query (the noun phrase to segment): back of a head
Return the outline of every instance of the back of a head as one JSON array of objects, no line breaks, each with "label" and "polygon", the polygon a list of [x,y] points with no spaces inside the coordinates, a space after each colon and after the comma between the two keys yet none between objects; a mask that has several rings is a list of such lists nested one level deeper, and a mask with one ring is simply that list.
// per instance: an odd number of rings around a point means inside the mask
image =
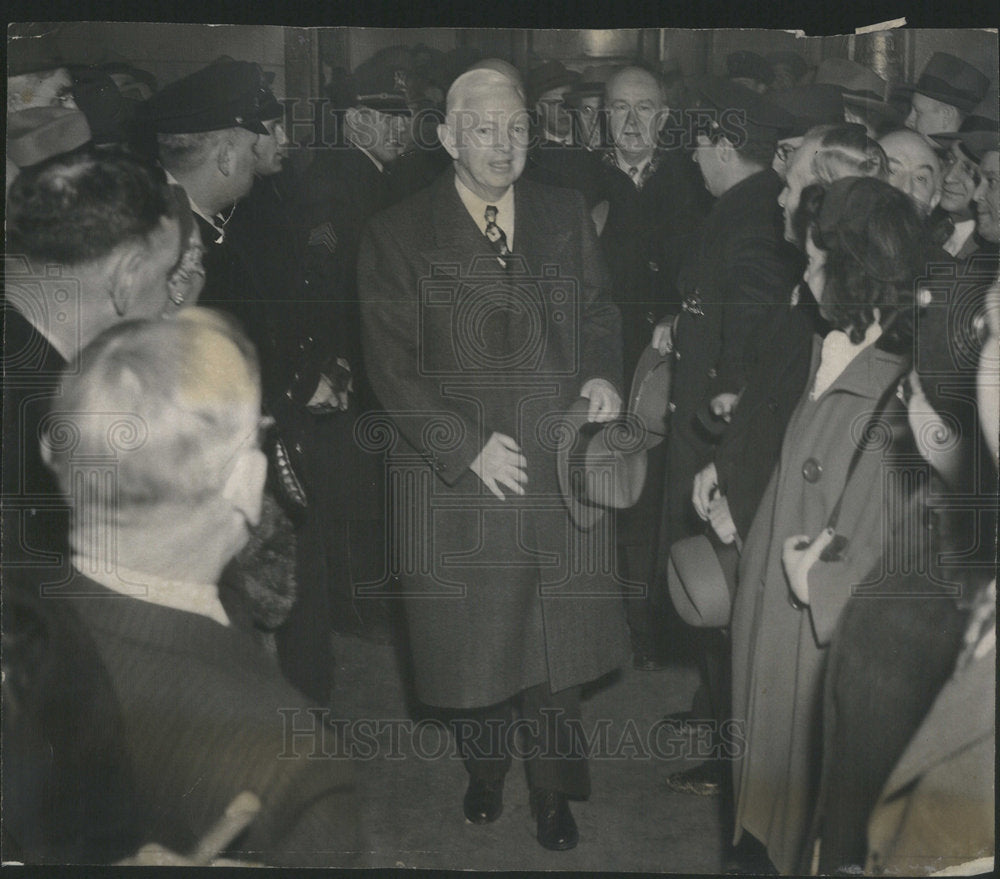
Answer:
[{"label": "back of a head", "polygon": [[856,344],[861,341],[878,308],[884,335],[881,345],[899,350],[907,349],[912,338],[912,314],[917,282],[924,271],[927,247],[924,223],[911,199],[884,181],[875,178],[847,177],[827,185],[814,184],[802,193],[799,222],[808,229],[816,246],[826,253],[825,271],[826,285],[822,293],[822,305],[826,316],[834,327],[847,331]]},{"label": "back of a head", "polygon": [[99,335],[67,370],[62,383],[59,409],[50,414],[44,426],[46,457],[64,492],[78,508],[80,500],[72,498],[75,463],[99,460],[113,461],[117,480],[117,516],[130,519],[161,506],[194,505],[217,491],[226,477],[226,466],[243,443],[253,440],[260,406],[259,371],[253,348],[233,322],[220,313],[192,307],[167,320],[140,320],[121,323]]},{"label": "back of a head", "polygon": [[164,217],[173,215],[174,205],[162,171],[121,150],[86,150],[55,157],[23,171],[13,183],[7,198],[7,253],[24,255],[37,262],[80,265],[103,258],[122,245],[136,239],[143,239],[158,227]]},{"label": "back of a head", "polygon": [[817,180],[823,183],[831,183],[845,177],[871,177],[887,181],[888,165],[885,153],[879,144],[868,135],[864,126],[852,123],[842,124],[817,126],[807,133],[806,138],[814,142],[816,151],[812,163],[812,168]]}]

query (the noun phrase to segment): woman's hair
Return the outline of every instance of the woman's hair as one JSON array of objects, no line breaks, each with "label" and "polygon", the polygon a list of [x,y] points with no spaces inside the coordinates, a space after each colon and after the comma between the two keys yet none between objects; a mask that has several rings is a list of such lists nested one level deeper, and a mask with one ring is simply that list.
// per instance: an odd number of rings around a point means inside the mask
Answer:
[{"label": "woman's hair", "polygon": [[846,332],[854,344],[860,343],[875,319],[875,309],[879,309],[883,335],[879,346],[903,351],[908,350],[912,336],[912,316],[916,282],[924,272],[928,250],[923,223],[910,198],[886,183],[874,178],[851,177],[828,185],[814,184],[804,189],[795,221],[812,237],[813,245],[826,252],[825,285],[823,291],[813,291],[822,302],[823,312],[833,328]]}]

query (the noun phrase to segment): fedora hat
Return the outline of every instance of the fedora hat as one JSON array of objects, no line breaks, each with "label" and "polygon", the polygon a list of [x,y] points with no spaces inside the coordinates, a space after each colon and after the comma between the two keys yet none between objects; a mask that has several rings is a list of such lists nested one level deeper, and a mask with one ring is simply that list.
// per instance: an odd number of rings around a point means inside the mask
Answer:
[{"label": "fedora hat", "polygon": [[836,85],[841,91],[845,107],[854,111],[877,127],[881,128],[901,126],[905,117],[888,101],[889,85],[887,81],[869,68],[857,62],[842,58],[827,58],[820,63],[814,81],[818,84]]},{"label": "fedora hat", "polygon": [[529,102],[533,104],[546,92],[556,88],[572,86],[580,79],[580,73],[566,68],[561,62],[553,60],[545,62],[529,71],[525,79],[526,90]]},{"label": "fedora hat", "polygon": [[949,53],[936,52],[930,58],[917,81],[912,87],[912,91],[953,106],[965,113],[970,113],[986,96],[990,83],[989,78],[975,67],[962,59]]},{"label": "fedora hat", "polygon": [[705,534],[686,538],[673,544],[668,563],[668,588],[671,599],[680,617],[688,624],[697,627],[723,627],[729,624],[739,556],[739,552],[734,544],[722,544],[713,535]]},{"label": "fedora hat", "polygon": [[647,450],[661,444],[666,434],[666,415],[671,383],[672,355],[661,356],[650,346],[644,351],[633,376],[628,409],[623,417],[609,423],[588,422],[589,401],[584,398],[577,399],[563,415],[556,456],[557,475],[560,492],[575,525],[582,530],[590,530],[604,516],[606,509],[627,509],[637,502],[644,486],[647,467]]}]

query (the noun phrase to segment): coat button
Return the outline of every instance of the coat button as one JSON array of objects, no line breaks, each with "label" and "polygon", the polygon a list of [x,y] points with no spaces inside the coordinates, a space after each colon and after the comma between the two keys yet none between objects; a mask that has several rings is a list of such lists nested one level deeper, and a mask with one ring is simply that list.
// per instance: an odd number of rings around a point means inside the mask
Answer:
[{"label": "coat button", "polygon": [[651,260],[648,263],[648,267],[650,271],[655,273],[659,271],[659,266],[657,262]]},{"label": "coat button", "polygon": [[808,483],[815,483],[820,480],[822,473],[822,466],[815,458],[809,458],[804,462],[802,470],[803,476]]},{"label": "coat button", "polygon": [[710,368],[707,373],[708,377],[711,379],[715,379],[717,376],[717,370],[714,368]]},{"label": "coat button", "polygon": [[303,447],[301,443],[302,442],[296,442],[294,445],[295,451],[300,454],[304,453],[303,452]]},{"label": "coat button", "polygon": [[767,407],[771,412],[775,412],[778,406],[778,402],[774,398],[770,398],[767,402]]},{"label": "coat button", "polygon": [[668,409],[671,413],[675,411],[677,407],[675,402],[672,401],[668,403]]}]

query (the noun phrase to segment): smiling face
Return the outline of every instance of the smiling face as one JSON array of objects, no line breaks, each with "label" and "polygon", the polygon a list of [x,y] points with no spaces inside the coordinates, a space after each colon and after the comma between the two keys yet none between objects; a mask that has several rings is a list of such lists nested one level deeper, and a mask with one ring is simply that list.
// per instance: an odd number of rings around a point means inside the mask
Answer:
[{"label": "smiling face", "polygon": [[897,131],[884,136],[879,142],[888,157],[889,183],[895,188],[907,194],[923,215],[927,215],[940,201],[942,178],[940,163],[934,150],[926,138],[912,131]]},{"label": "smiling face", "polygon": [[509,80],[483,78],[466,86],[456,108],[449,110],[446,123],[439,127],[439,136],[443,146],[454,160],[457,177],[471,190],[486,201],[499,199],[520,176],[524,169],[529,141],[528,115],[522,98]]},{"label": "smiling face", "polygon": [[958,142],[952,143],[944,161],[944,173],[940,206],[950,214],[959,216],[964,219],[972,215],[973,209],[972,200],[980,179],[980,174],[976,164],[964,154]]}]

